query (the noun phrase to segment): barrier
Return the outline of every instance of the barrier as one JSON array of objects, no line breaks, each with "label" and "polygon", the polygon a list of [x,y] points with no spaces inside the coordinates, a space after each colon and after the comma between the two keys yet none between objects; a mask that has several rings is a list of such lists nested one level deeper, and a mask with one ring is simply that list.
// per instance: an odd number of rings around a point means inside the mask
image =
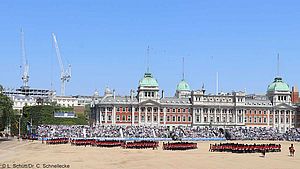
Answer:
[{"label": "barrier", "polygon": [[[173,141],[172,138],[130,138],[112,137],[95,137],[91,138],[70,138],[74,140],[91,139],[102,141],[106,140],[119,141]],[[183,138],[180,140],[185,141],[226,141],[226,139],[224,138]],[[49,139],[53,139],[54,138],[50,138],[44,137],[45,138],[39,137],[38,140],[42,141],[42,138],[45,141]],[[58,138],[63,138],[61,137],[55,137]]]}]

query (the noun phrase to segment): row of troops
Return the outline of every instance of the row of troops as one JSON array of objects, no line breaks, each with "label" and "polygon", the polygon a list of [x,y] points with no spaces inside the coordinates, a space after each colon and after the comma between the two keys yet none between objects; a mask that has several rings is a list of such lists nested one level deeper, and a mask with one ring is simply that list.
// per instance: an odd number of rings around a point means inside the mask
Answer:
[{"label": "row of troops", "polygon": [[280,152],[281,150],[281,145],[279,144],[247,144],[229,143],[221,143],[219,144],[210,144],[210,148],[209,151],[214,152],[223,152],[242,153],[254,153],[271,152]]},{"label": "row of troops", "polygon": [[[54,145],[57,144],[66,144],[70,143],[75,146],[85,146],[108,147],[121,147],[127,149],[144,149],[149,148],[156,149],[160,146],[158,141],[131,141],[109,140],[85,139],[80,139],[58,138],[50,138],[46,140],[46,144]],[[210,144],[209,151],[212,152],[220,152],[243,153],[262,153],[265,157],[265,153],[274,152],[281,152],[281,144],[249,144],[227,143],[221,143],[219,144]],[[163,143],[162,150],[182,150],[197,149],[197,143],[177,141],[178,142],[173,142]],[[294,156],[295,149],[292,143],[289,148],[290,156]]]}]

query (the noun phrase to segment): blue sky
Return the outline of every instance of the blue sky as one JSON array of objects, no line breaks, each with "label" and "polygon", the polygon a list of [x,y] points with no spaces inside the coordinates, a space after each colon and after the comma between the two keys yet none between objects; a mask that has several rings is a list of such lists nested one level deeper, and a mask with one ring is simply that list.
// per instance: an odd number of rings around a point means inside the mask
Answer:
[{"label": "blue sky", "polygon": [[228,92],[246,89],[247,93],[265,93],[268,84],[272,82],[276,73],[277,52],[280,54],[280,74],[290,86],[299,84],[300,80],[299,72],[300,58],[300,1],[269,0],[263,1],[256,0],[246,1],[231,0],[221,1],[214,0],[206,1],[180,1],[172,0],[156,1],[152,0],[144,1],[57,1],[53,0],[43,1],[15,1],[3,0],[0,6],[0,55],[1,59],[0,74],[0,84],[6,87],[15,88],[22,86],[20,67],[21,61],[20,36],[20,28],[24,28],[27,57],[30,65],[30,86],[37,88],[51,88],[51,80],[55,89],[60,92],[59,69],[58,63],[52,44],[51,35],[52,31],[56,34],[64,62],[72,64],[72,79],[66,86],[66,95],[76,94],[89,95],[97,88],[102,95],[105,85],[115,89],[118,94],[128,94],[131,89],[137,89],[138,83],[146,69],[146,51],[148,44],[150,48],[150,70],[158,81],[161,89],[169,96],[174,95],[177,83],[181,80],[182,68],[182,57],[185,57],[185,70],[186,78],[192,89],[199,89],[204,83],[208,92],[215,93],[216,72],[219,71],[220,91]]}]

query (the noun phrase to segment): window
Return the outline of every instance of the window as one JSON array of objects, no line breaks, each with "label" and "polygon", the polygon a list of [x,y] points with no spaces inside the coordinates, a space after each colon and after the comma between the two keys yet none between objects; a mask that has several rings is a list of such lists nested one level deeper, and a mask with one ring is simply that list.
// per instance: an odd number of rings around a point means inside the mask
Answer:
[{"label": "window", "polygon": [[170,116],[167,116],[167,120],[169,123],[170,119]]},{"label": "window", "polygon": [[171,110],[174,112],[175,112],[175,109]]},{"label": "window", "polygon": [[117,119],[115,120],[120,121],[120,115],[117,115]]},{"label": "window", "polygon": [[257,121],[257,118],[255,116],[254,118],[254,123],[258,122]]},{"label": "window", "polygon": [[157,116],[154,116],[154,122],[158,121],[157,120]]},{"label": "window", "polygon": [[187,121],[186,120],[186,116],[183,116],[182,119],[183,122]]},{"label": "window", "polygon": [[150,116],[147,116],[147,120],[148,122],[152,119],[151,118]]},{"label": "window", "polygon": [[145,116],[143,114],[141,117],[141,121],[144,122],[145,122]]},{"label": "window", "polygon": [[123,112],[126,112],[126,108],[124,106],[122,109]]},{"label": "window", "polygon": [[204,117],[204,122],[207,122],[207,117]]},{"label": "window", "polygon": [[264,123],[268,122],[267,121],[267,118],[264,117]]},{"label": "window", "polygon": [[196,117],[196,122],[200,122],[200,116],[198,114]]},{"label": "window", "polygon": [[162,123],[163,119],[163,116],[160,116],[160,120]]},{"label": "window", "polygon": [[172,121],[176,122],[174,121],[176,121],[176,116],[172,116]]},{"label": "window", "polygon": [[273,121],[273,118],[270,118],[270,123],[274,122]]},{"label": "window", "polygon": [[179,122],[181,121],[181,117],[179,115],[177,118],[178,123]]},{"label": "window", "polygon": [[124,114],[122,117],[122,121],[126,121],[126,116]]},{"label": "window", "polygon": [[244,120],[245,124],[247,121],[247,117],[245,117]]},{"label": "window", "polygon": [[181,112],[179,108],[177,111],[177,112]]},{"label": "window", "polygon": [[189,116],[188,119],[189,123],[191,120],[191,116]]},{"label": "window", "polygon": [[117,112],[121,111],[120,110],[119,106],[118,108],[117,106]]},{"label": "window", "polygon": [[278,123],[278,118],[275,118],[275,123]]},{"label": "window", "polygon": [[111,115],[108,115],[108,121],[111,121]]},{"label": "window", "polygon": [[170,112],[170,109],[167,109],[167,112]]},{"label": "window", "polygon": [[154,92],[152,92],[152,97],[154,97]]},{"label": "window", "polygon": [[217,122],[220,122],[219,117],[217,117]]},{"label": "window", "polygon": [[130,114],[127,118],[128,121],[131,121],[131,117]]},{"label": "window", "polygon": [[252,117],[249,117],[249,122],[252,123]]},{"label": "window", "polygon": [[286,118],[286,123],[289,123],[289,118]]},{"label": "window", "polygon": [[134,116],[134,121],[137,122],[138,122],[139,118],[138,120],[138,116]]}]

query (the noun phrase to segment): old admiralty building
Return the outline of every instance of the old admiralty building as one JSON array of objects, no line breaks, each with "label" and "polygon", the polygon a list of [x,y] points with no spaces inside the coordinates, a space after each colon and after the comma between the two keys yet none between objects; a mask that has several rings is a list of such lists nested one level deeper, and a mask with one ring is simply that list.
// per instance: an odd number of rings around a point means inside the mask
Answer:
[{"label": "old admiralty building", "polygon": [[92,103],[91,121],[93,124],[108,125],[136,125],[159,126],[166,126],[171,128],[175,126],[227,127],[271,127],[276,128],[280,131],[283,132],[295,126],[295,117],[296,107],[291,102],[291,94],[289,86],[285,83],[281,77],[276,77],[272,83],[268,86],[266,95],[248,95],[244,92],[221,93],[217,94],[206,94],[204,88],[197,90],[191,90],[189,84],[183,79],[177,84],[175,96],[171,97],[164,96],[164,92],[159,90],[159,85],[157,81],[150,72],[147,72],[139,82],[137,91],[132,90],[128,96],[118,96],[108,88],[106,88],[103,96],[95,97]]}]

